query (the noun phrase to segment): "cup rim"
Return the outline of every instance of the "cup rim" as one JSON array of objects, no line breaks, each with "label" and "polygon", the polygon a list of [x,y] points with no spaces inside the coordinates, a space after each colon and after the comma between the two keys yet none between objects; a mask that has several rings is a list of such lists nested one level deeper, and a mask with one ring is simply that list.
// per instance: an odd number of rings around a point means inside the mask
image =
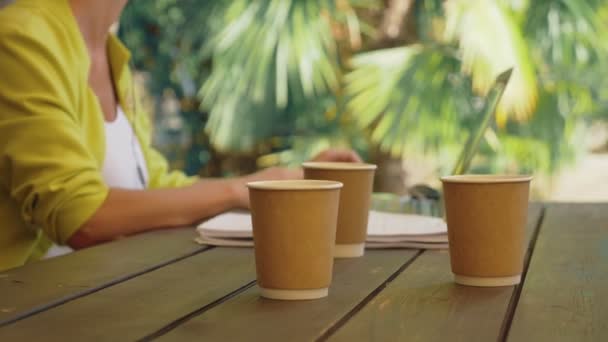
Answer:
[{"label": "cup rim", "polygon": [[373,164],[357,162],[303,162],[302,167],[306,169],[327,170],[340,170],[349,171],[372,170],[376,170],[377,165]]},{"label": "cup rim", "polygon": [[246,186],[250,189],[263,190],[277,190],[281,191],[290,190],[331,190],[343,188],[342,182],[323,180],[270,180],[268,181],[260,181],[248,182]]},{"label": "cup rim", "polygon": [[520,175],[512,174],[514,175],[504,174],[499,175],[483,174],[466,174],[464,175],[452,175],[441,177],[440,180],[444,183],[467,183],[471,184],[506,183],[513,183],[528,182],[532,180],[534,176],[528,175]]}]

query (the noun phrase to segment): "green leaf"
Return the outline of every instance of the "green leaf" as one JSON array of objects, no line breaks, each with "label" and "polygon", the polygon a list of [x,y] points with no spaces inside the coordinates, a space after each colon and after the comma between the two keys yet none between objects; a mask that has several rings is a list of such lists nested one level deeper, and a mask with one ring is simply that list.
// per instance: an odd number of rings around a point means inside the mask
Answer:
[{"label": "green leaf", "polygon": [[[300,110],[301,114],[315,120],[323,115],[327,109],[314,106],[303,105],[303,101],[313,101],[339,91],[341,72],[340,58],[336,42],[332,36],[329,18],[325,14],[343,15],[335,6],[333,1],[319,0],[283,0],[253,1],[237,0],[225,5],[217,5],[213,16],[221,18],[222,26],[208,28],[212,36],[201,51],[211,57],[213,65],[211,73],[202,85],[200,93],[204,110],[211,112],[207,130],[213,144],[220,150],[245,150],[253,148],[255,144],[275,134],[283,134],[296,129],[295,116],[290,111],[297,106],[316,107],[314,111]],[[355,25],[356,18],[351,10],[346,17],[350,25]],[[366,0],[359,3],[368,4],[376,1]]]},{"label": "green leaf", "polygon": [[511,116],[521,121],[525,120],[534,112],[538,94],[538,86],[534,66],[529,55],[529,50],[521,30],[511,10],[499,1],[471,0],[454,0],[446,2],[446,38],[459,44],[463,72],[472,76],[474,90],[480,94],[486,94],[496,76],[501,72],[510,68],[514,69],[512,80],[506,90],[499,106],[497,121],[502,125],[506,122],[507,116]]},{"label": "green leaf", "polygon": [[469,91],[470,85],[459,74],[457,61],[437,48],[411,45],[404,47],[378,50],[359,54],[354,57],[351,63],[353,70],[345,76],[345,89],[349,99],[347,106],[362,127],[373,126],[372,141],[379,144],[381,149],[398,156],[408,150],[437,149],[440,141],[445,144],[455,143],[460,140],[458,113],[466,115],[472,111],[466,100],[471,96]]}]

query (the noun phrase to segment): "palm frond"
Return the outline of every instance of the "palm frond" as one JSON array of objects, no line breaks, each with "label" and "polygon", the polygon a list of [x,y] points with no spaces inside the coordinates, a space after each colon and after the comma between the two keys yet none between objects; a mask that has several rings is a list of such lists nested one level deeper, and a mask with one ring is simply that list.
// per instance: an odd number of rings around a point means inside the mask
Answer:
[{"label": "palm frond", "polygon": [[486,151],[486,155],[495,156],[492,162],[486,165],[489,169],[481,171],[490,172],[503,171],[552,174],[561,167],[575,161],[577,156],[581,156],[585,145],[581,143],[584,139],[584,121],[574,120],[562,111],[559,92],[542,91],[540,94],[537,112],[526,125],[511,123],[499,133],[499,145],[496,151]]},{"label": "palm frond", "polygon": [[608,3],[596,0],[584,1],[559,0],[548,2],[532,2],[528,12],[528,16],[525,25],[528,36],[529,44],[535,46],[537,53],[533,56],[537,64],[541,66],[540,79],[550,87],[574,86],[571,91],[577,93],[577,89],[586,88],[588,92],[596,92],[598,83],[603,83],[604,77],[595,70],[605,69],[608,65]]},{"label": "palm frond", "polygon": [[[331,18],[338,17],[339,10],[333,1],[313,0],[249,1],[239,0],[217,10],[215,16],[221,16],[223,25],[214,32],[203,50],[211,56],[214,68],[200,90],[203,107],[211,112],[207,130],[215,146],[222,150],[248,150],[263,138],[292,129],[294,116],[288,112],[296,104],[337,92],[340,86],[341,71],[338,48],[332,33]],[[351,27],[357,19],[349,6],[348,19]],[[324,108],[311,114],[300,110],[301,115],[323,116]],[[372,3],[368,0],[360,3]]]},{"label": "palm frond", "polygon": [[527,119],[534,111],[537,102],[538,86],[534,66],[529,55],[529,50],[522,32],[509,8],[505,6],[499,1],[484,1],[454,0],[445,2],[446,20],[446,39],[457,42],[460,48],[463,72],[472,76],[474,90],[479,93],[484,94],[488,91],[495,77],[501,72],[510,68],[514,68],[513,76],[500,104],[497,116],[497,120],[500,125],[504,125],[509,115],[521,121]]},{"label": "palm frond", "polygon": [[535,63],[540,66],[539,78],[544,88],[555,96],[560,114],[568,118],[593,115],[608,111],[608,81],[600,71],[608,68],[608,2],[597,0],[581,1],[559,0],[548,2],[532,2],[528,11],[527,21],[525,23],[526,31],[530,33],[528,37],[529,44],[536,47]]},{"label": "palm frond", "polygon": [[372,140],[380,145],[381,149],[397,155],[410,151],[438,150],[440,146],[462,140],[462,131],[458,128],[460,120],[474,117],[472,107],[468,101],[471,97],[470,86],[466,78],[462,78],[458,71],[458,61],[438,49],[419,45],[411,45],[404,47],[380,50],[358,54],[352,60],[353,71],[345,76],[346,92],[349,96],[348,109],[363,127],[373,125]]}]

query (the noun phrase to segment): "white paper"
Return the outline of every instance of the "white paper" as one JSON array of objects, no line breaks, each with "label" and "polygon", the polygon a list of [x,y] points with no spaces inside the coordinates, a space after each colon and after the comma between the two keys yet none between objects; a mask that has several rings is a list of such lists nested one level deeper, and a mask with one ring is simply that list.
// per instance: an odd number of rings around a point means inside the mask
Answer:
[{"label": "white paper", "polygon": [[227,212],[202,223],[197,228],[198,232],[205,236],[209,237],[252,238],[252,227],[251,216],[249,212]]},{"label": "white paper", "polygon": [[366,248],[373,249],[403,248],[426,249],[448,249],[449,247],[447,243],[434,243],[414,242],[404,241],[402,242],[378,243],[370,242],[366,242]]},{"label": "white paper", "polygon": [[[370,211],[368,227],[367,247],[372,248],[418,248],[441,249],[447,248],[447,231],[445,222],[439,218],[416,215],[387,213],[375,211]],[[248,247],[253,246],[252,226],[250,212],[230,212],[219,215],[201,224],[196,228],[200,235],[198,242],[212,245],[225,246],[237,246]]]},{"label": "white paper", "polygon": [[[448,249],[448,243],[430,243],[411,241],[397,241],[395,242],[382,243],[372,242],[366,242],[366,248],[371,249],[403,248],[428,249]],[[215,246],[234,247],[253,247],[254,245],[253,239],[242,239],[220,238],[214,238],[202,236],[194,239],[197,243]]]},{"label": "white paper", "polygon": [[423,235],[401,236],[369,236],[366,238],[366,242],[381,243],[399,242],[403,241],[414,242],[437,243],[448,243],[448,238],[447,234],[438,234],[434,235]]},{"label": "white paper", "polygon": [[433,217],[417,215],[390,213],[374,211],[370,211],[368,223],[368,237],[386,237],[409,236],[432,235],[443,234],[447,234],[447,228],[445,223],[442,219]]}]

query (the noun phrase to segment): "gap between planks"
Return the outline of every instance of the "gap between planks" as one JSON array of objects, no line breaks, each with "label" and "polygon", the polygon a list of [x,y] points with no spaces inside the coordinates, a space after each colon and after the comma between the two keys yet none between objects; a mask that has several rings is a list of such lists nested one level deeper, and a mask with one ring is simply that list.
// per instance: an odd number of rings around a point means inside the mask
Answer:
[{"label": "gap between planks", "polygon": [[504,342],[507,340],[520,297],[524,286],[528,271],[538,238],[545,216],[547,210],[546,206],[543,206],[540,213],[532,238],[528,247],[524,261],[524,267],[520,284],[517,285],[514,290],[505,315],[505,319],[503,321],[497,341]]},{"label": "gap between planks", "polygon": [[116,278],[112,280],[92,288],[63,297],[22,313],[4,321],[0,321],[0,328],[30,317],[40,313],[54,308],[77,299],[97,292],[110,287],[132,279],[134,278],[172,264],[214,248],[213,246],[204,246],[199,249],[186,254],[146,268],[140,271]]},{"label": "gap between planks", "polygon": [[424,250],[419,250],[415,255],[408,260],[396,271],[392,274],[381,284],[369,294],[343,317],[325,331],[316,341],[325,341],[360,311],[366,305],[378,295],[386,286],[400,275],[406,269],[421,255],[426,251]]},{"label": "gap between planks", "polygon": [[151,341],[160,337],[166,334],[195,317],[200,315],[235,297],[245,291],[252,287],[256,284],[256,280],[254,279],[240,288],[208,304],[177,319],[171,322],[165,326],[158,330],[138,340],[140,342]]}]

